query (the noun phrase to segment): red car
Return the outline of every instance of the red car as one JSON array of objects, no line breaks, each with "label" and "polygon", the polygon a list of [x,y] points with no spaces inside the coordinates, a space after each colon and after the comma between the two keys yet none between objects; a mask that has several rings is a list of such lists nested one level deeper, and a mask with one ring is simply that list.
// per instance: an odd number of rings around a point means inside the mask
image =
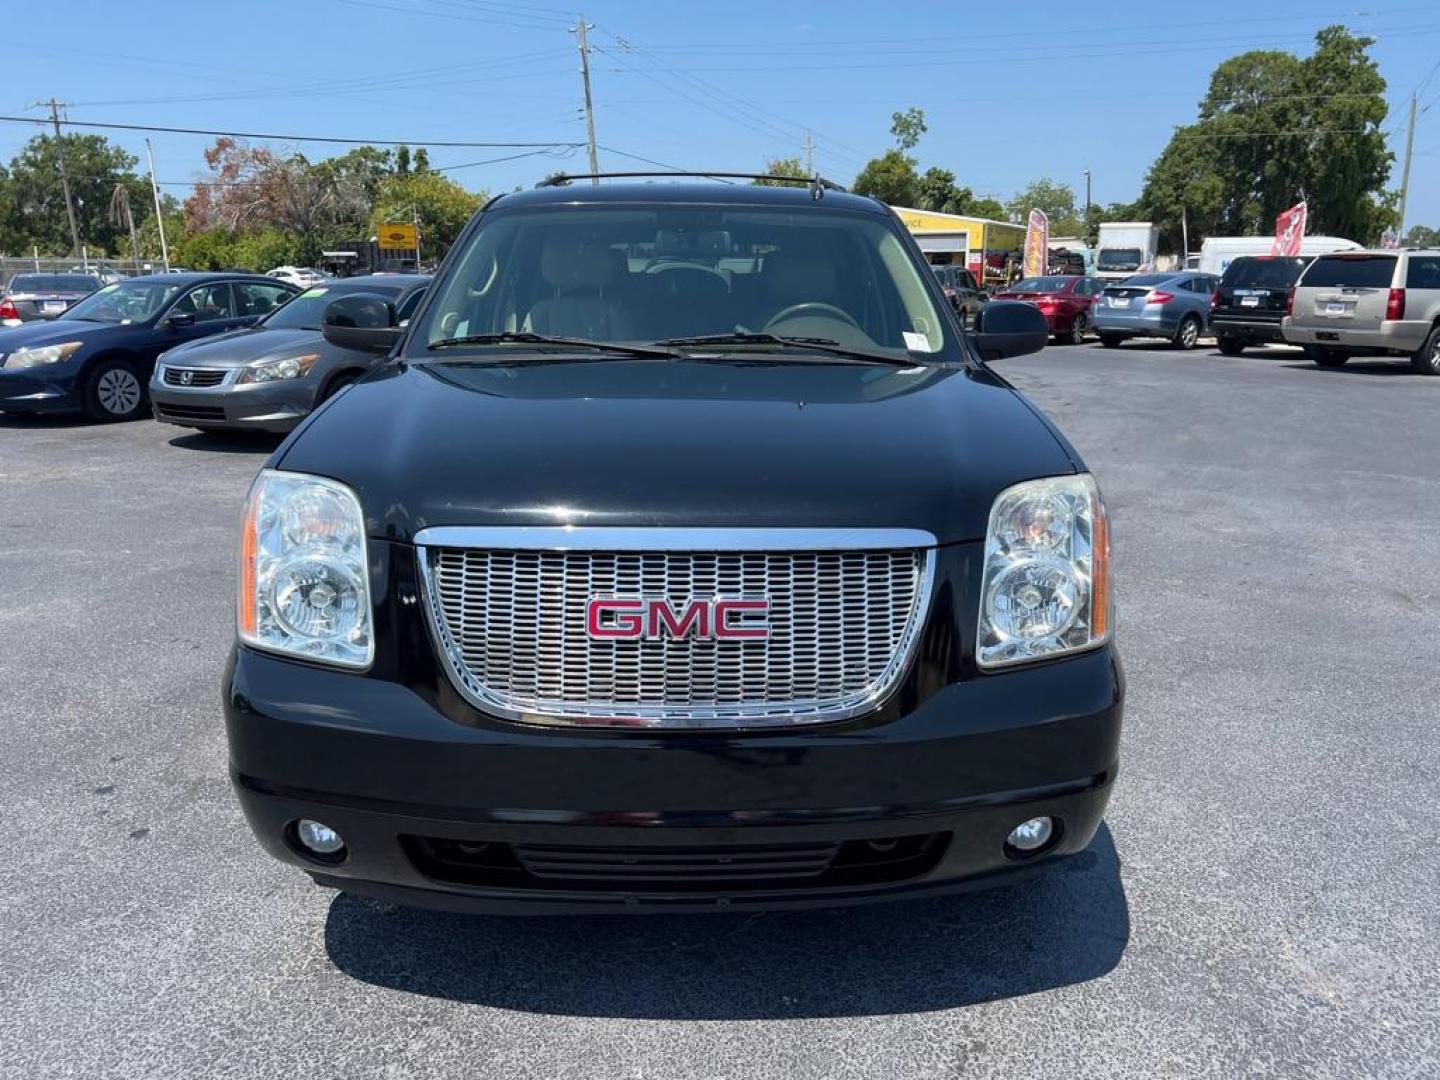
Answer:
[{"label": "red car", "polygon": [[993,299],[1009,299],[1027,301],[1036,305],[1044,315],[1051,331],[1061,343],[1083,344],[1090,321],[1090,310],[1096,298],[1104,290],[1105,282],[1099,278],[1070,275],[1057,275],[1018,280],[1006,290],[995,294]]}]

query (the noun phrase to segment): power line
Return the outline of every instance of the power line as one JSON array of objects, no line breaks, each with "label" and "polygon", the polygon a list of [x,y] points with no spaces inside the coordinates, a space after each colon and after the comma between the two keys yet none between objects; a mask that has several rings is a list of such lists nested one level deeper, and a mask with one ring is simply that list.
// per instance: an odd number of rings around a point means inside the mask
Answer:
[{"label": "power line", "polygon": [[[195,135],[289,142],[327,143],[331,144],[383,146],[420,145],[432,148],[542,148],[580,146],[585,144],[571,141],[518,142],[474,141],[353,138],[231,131],[138,124],[66,120],[68,126],[112,130],[124,130],[174,134]],[[7,122],[45,125],[48,121],[31,117],[0,115],[0,122]]]}]

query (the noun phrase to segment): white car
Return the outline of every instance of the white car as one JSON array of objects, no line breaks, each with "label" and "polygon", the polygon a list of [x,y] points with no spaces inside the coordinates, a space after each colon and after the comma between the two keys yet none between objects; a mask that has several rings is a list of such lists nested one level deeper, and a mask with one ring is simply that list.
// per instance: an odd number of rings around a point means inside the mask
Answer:
[{"label": "white car", "polygon": [[291,283],[301,288],[308,288],[321,283],[329,279],[327,274],[313,268],[288,266],[281,266],[268,271],[266,276]]}]

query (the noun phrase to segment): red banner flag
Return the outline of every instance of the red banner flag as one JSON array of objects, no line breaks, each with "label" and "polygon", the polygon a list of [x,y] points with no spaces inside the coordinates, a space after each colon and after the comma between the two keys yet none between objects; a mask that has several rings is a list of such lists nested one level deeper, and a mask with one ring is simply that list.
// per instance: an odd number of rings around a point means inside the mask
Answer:
[{"label": "red banner flag", "polygon": [[1045,276],[1048,269],[1048,217],[1037,209],[1031,209],[1029,216],[1024,250],[1023,273],[1026,278]]},{"label": "red banner flag", "polygon": [[1300,255],[1307,222],[1307,203],[1303,201],[1279,214],[1276,219],[1276,231],[1271,255],[1291,257]]}]

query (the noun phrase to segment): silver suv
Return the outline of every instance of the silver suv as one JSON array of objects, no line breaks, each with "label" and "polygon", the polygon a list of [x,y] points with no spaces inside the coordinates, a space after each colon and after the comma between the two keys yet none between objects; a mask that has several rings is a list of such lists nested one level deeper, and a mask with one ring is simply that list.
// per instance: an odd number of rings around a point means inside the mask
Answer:
[{"label": "silver suv", "polygon": [[1339,367],[1353,355],[1408,356],[1417,372],[1440,376],[1440,250],[1380,250],[1326,254],[1316,258],[1292,288],[1282,326],[1284,341],[1302,346],[1308,358],[1323,367]]}]

